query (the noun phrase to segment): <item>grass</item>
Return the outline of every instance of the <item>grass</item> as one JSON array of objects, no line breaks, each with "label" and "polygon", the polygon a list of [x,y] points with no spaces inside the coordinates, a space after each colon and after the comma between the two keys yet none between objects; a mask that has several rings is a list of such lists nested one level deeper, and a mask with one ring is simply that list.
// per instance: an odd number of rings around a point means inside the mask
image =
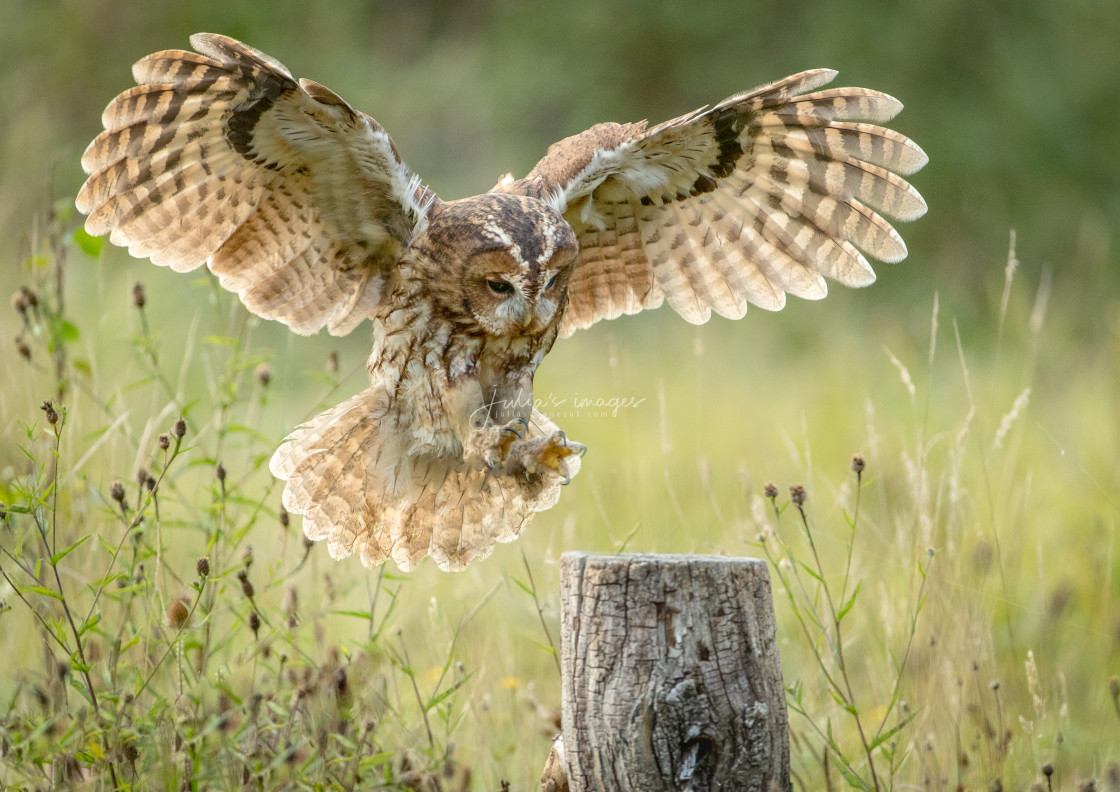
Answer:
[{"label": "grass", "polygon": [[752,554],[771,559],[791,718],[795,782],[799,789],[1084,789],[1120,789],[1120,584],[1116,374],[1085,375],[1118,355],[1118,338],[1078,339],[1044,275],[1030,280],[1009,261],[976,264],[982,285],[972,306],[929,290],[906,305],[879,304],[872,289],[696,329],[663,312],[607,324],[558,345],[537,377],[537,397],[551,399],[558,423],[592,450],[558,507],[538,517],[520,540],[458,575],[443,575],[427,563],[411,575],[331,560],[282,511],[266,459],[290,427],[363,387],[367,337],[299,339],[252,318],[206,277],[167,274],[71,231],[76,222],[62,209],[26,245],[14,284],[29,287],[0,323],[6,342],[0,391],[0,570],[0,633],[10,660],[0,671],[0,787],[499,789],[534,790],[558,722],[557,559],[565,549]]}]

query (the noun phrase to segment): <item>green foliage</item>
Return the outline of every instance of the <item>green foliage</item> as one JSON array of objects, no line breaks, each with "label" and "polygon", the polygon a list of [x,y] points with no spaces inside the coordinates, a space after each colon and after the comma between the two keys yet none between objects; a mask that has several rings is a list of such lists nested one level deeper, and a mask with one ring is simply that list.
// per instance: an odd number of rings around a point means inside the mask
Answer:
[{"label": "green foliage", "polygon": [[[135,787],[295,786],[466,787],[533,787],[556,727],[556,555],[565,550],[745,553],[760,535],[797,595],[776,597],[799,788],[992,789],[1120,789],[1120,556],[1117,552],[1120,343],[1115,230],[1120,224],[1118,4],[1099,0],[1017,3],[751,3],[389,3],[340,0],[329,14],[308,14],[306,2],[157,4],[110,0],[64,5],[16,0],[0,28],[0,237],[8,241],[0,263],[15,309],[0,314],[0,566],[11,580],[0,580],[0,787]],[[840,82],[884,89],[907,104],[895,125],[926,148],[932,163],[913,179],[932,211],[904,231],[911,260],[880,268],[876,287],[729,323],[690,328],[671,315],[642,316],[598,326],[558,345],[537,376],[537,390],[559,397],[557,421],[591,449],[579,478],[521,540],[461,574],[370,572],[304,544],[282,510],[265,462],[286,430],[362,387],[368,337],[300,339],[251,318],[211,280],[160,271],[76,230],[70,201],[83,176],[78,161],[106,102],[129,84],[128,64],[204,29],[231,34],[262,48],[384,122],[409,162],[447,199],[486,189],[505,170],[523,174],[554,140],[603,120],[660,120],[811,65],[839,68]],[[806,514],[763,496],[761,481],[804,482]],[[612,416],[574,406],[584,396],[644,399]],[[856,448],[867,460],[861,480],[840,470]],[[1003,257],[1008,227],[1019,228],[1019,256]],[[60,418],[54,429],[39,406],[49,398]],[[188,421],[181,445],[171,441],[178,416]]]},{"label": "green foliage", "polygon": [[[537,381],[574,437],[593,441],[588,464],[555,509],[538,517],[525,538],[457,576],[441,575],[428,565],[409,575],[334,562],[296,533],[265,464],[279,437],[303,416],[362,385],[364,340],[338,354],[313,340],[326,372],[280,329],[272,335],[205,279],[186,295],[176,279],[137,288],[130,272],[75,251],[59,223],[27,254],[10,316],[28,352],[11,351],[22,377],[7,380],[1,405],[9,429],[0,448],[1,631],[14,660],[0,671],[0,780],[9,785],[144,786],[266,787],[492,789],[505,777],[531,788],[557,726],[556,568],[546,560],[561,549],[741,553],[753,543],[773,561],[797,785],[808,790],[846,784],[856,789],[1023,787],[1047,778],[1055,789],[1073,789],[1089,777],[1108,779],[1120,733],[1115,632],[1117,558],[1108,550],[1118,513],[1110,443],[1116,419],[1108,382],[1055,379],[1053,360],[1076,361],[1081,349],[1045,314],[1047,282],[1024,299],[1008,266],[1000,312],[976,338],[954,327],[948,354],[940,308],[902,333],[893,319],[805,344],[804,331],[767,317],[687,332],[669,317],[635,318],[636,333],[657,332],[660,342],[623,346],[609,324],[558,346]],[[835,481],[812,464],[813,456],[842,457],[841,446],[865,449],[852,474]],[[785,502],[757,479],[805,480]],[[634,394],[626,410],[596,411],[596,398]],[[206,318],[176,315],[180,302]]]},{"label": "green foliage", "polygon": [[[452,667],[455,652],[448,651],[438,681],[418,680],[403,639],[385,634],[401,585],[383,572],[360,612],[339,609],[334,591],[301,604],[311,543],[293,544],[294,554],[255,553],[250,536],[287,529],[287,514],[272,507],[272,485],[258,486],[273,439],[241,423],[268,404],[268,378],[243,337],[213,346],[210,399],[185,398],[164,371],[159,341],[151,334],[143,288],[134,288],[131,301],[141,326],[131,346],[143,375],[138,382],[114,385],[139,400],[146,395],[162,406],[138,436],[129,430],[129,408],[118,394],[106,399],[70,362],[81,334],[62,310],[68,242],[57,225],[48,233],[47,251],[24,270],[36,283],[17,292],[24,337],[34,340],[24,366],[47,354],[58,365],[39,372],[53,381],[58,400],[43,402],[39,421],[22,425],[20,474],[9,469],[3,481],[0,576],[14,602],[0,607],[0,627],[14,656],[0,677],[6,708],[0,720],[0,785],[16,787],[338,789],[464,789],[468,775],[454,760],[450,738],[462,716],[462,689],[471,675]],[[88,475],[85,462],[110,443],[138,462],[132,485]],[[369,622],[367,638],[341,646],[324,644],[324,622],[352,612]],[[78,430],[82,402],[93,403],[93,429]],[[395,736],[413,730],[419,717],[427,739],[410,744]],[[400,680],[408,680],[416,699],[400,698]],[[88,254],[99,251],[74,235],[71,239]],[[200,547],[205,554],[192,560],[183,545]],[[243,473],[231,475],[234,459]]]},{"label": "green foliage", "polygon": [[[809,547],[811,562],[800,561],[792,539],[786,540],[781,518],[787,508],[777,506],[778,489],[769,483],[764,491],[773,511],[775,525],[765,528],[760,542],[802,633],[832,702],[847,717],[855,733],[855,748],[844,748],[839,742],[830,717],[823,726],[806,706],[800,681],[788,686],[788,706],[825,747],[822,768],[827,781],[830,761],[850,787],[868,792],[894,788],[895,777],[908,752],[900,734],[917,716],[899,696],[917,627],[918,617],[925,602],[929,566],[935,552],[928,549],[924,563],[918,562],[919,583],[901,658],[896,661],[891,646],[880,647],[890,671],[890,690],[877,689],[875,677],[855,678],[844,636],[844,620],[855,608],[864,580],[857,580],[848,596],[863,485],[864,457],[855,455],[851,466],[856,479],[854,516],[844,516],[852,534],[847,543],[841,589],[836,593],[830,580],[838,578],[838,570],[829,569],[818,549],[805,505],[807,494],[799,484],[790,488],[790,504],[796,508],[800,537]],[[865,699],[872,698],[885,702],[871,715],[865,707]],[[877,661],[864,657],[866,672]],[[802,573],[812,581],[807,586]]]},{"label": "green foliage", "polygon": [[[505,171],[522,176],[553,142],[601,121],[665,120],[728,95],[806,68],[826,66],[840,70],[839,82],[884,90],[907,105],[895,125],[928,150],[932,164],[913,181],[931,206],[930,215],[903,234],[921,266],[891,267],[879,288],[904,301],[933,276],[966,325],[985,311],[972,267],[998,257],[1007,228],[1018,227],[1037,264],[1050,262],[1082,286],[1054,298],[1085,300],[1087,283],[1118,284],[1115,229],[1120,226],[1120,104],[1113,100],[1120,73],[1114,45],[1120,31],[1120,5],[1110,0],[1018,0],[1012,4],[955,0],[915,3],[868,0],[805,3],[650,0],[642,3],[566,0],[562,3],[334,0],[330,14],[312,15],[301,0],[274,0],[266,9],[245,0],[201,0],[175,8],[142,0],[89,0],[73,7],[31,0],[10,0],[0,32],[0,140],[0,239],[22,233],[46,202],[37,195],[45,173],[54,173],[54,196],[71,196],[81,182],[80,153],[97,132],[104,104],[129,85],[129,65],[151,51],[186,46],[189,34],[204,30],[234,35],[277,57],[295,73],[321,82],[385,124],[406,160],[446,199],[486,190]],[[1087,332],[1106,331],[1098,311],[1070,315]]]}]

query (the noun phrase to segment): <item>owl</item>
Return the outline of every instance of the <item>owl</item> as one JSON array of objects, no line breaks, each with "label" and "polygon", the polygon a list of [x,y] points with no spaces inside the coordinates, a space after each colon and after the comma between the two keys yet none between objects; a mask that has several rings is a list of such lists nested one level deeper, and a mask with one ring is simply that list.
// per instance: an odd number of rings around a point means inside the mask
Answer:
[{"label": "owl", "polygon": [[826,295],[826,277],[851,287],[868,285],[876,277],[865,256],[890,263],[905,258],[907,247],[887,219],[914,220],[927,210],[921,195],[904,179],[928,161],[922,149],[902,135],[879,126],[902,109],[893,97],[863,88],[825,88],[836,72],[816,68],[737,95],[659,125],[603,123],[556,143],[523,179],[505,175],[487,194],[444,202],[407,167],[384,128],[324,86],[294,76],[274,58],[226,36],[199,33],[190,39],[195,51],[163,50],[134,64],[135,86],[116,97],[103,113],[103,130],[81,158],[89,177],[76,198],[88,231],[181,273],[205,265],[254,314],[285,323],[296,333],[348,334],[369,318],[373,336],[368,388],[295,429],[271,458],[271,473],[286,481],[282,503],[336,559],[356,553],[367,567],[390,559],[406,571],[428,555],[443,570],[458,570],[518,536],[535,512],[549,509],[578,470],[585,447],[567,437],[533,402],[533,376],[556,340],[597,322],[668,304],[689,323],[744,316],[749,303],[771,311],[784,307],[786,293],[814,300]]}]

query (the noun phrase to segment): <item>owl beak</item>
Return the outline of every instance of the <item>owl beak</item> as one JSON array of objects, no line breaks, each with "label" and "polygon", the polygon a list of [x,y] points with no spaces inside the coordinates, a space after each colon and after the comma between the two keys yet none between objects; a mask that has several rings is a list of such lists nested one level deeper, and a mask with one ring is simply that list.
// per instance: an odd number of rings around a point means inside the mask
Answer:
[{"label": "owl beak", "polygon": [[520,318],[522,329],[528,329],[535,317],[534,307],[531,305],[526,305],[523,310]]}]

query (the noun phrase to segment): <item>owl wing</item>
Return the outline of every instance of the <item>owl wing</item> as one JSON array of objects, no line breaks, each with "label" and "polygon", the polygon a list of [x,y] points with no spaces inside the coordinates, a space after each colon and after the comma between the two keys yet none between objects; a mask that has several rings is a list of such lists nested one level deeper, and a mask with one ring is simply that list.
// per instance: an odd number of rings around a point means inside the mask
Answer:
[{"label": "owl wing", "polygon": [[296,81],[285,67],[268,56],[231,38],[199,33],[190,39],[199,54],[180,50],[160,51],[139,61],[132,70],[138,85],[114,98],[103,114],[104,131],[87,148],[81,163],[89,175],[76,200],[91,235],[109,233],[113,244],[127,245],[131,254],[178,271],[190,271],[205,263],[256,315],[285,322],[297,333],[311,334],[325,325],[332,335],[345,335],[367,317],[378,303],[399,256],[423,222],[434,196],[402,162],[390,137],[374,119],[357,112],[327,88],[307,80]]},{"label": "owl wing", "polygon": [[836,72],[818,68],[736,96],[657,126],[603,124],[554,145],[524,181],[563,212],[578,234],[582,257],[569,282],[569,303],[561,331],[564,336],[601,320],[656,307],[665,301],[690,323],[706,323],[712,311],[729,318],[743,317],[749,303],[774,311],[784,306],[786,293],[816,300],[826,295],[825,276],[852,287],[870,284],[876,277],[864,254],[885,262],[901,261],[907,252],[902,239],[882,215],[904,221],[919,218],[927,210],[921,195],[898,174],[911,174],[928,162],[925,153],[905,136],[876,125],[889,120],[901,110],[901,103],[884,93],[856,88],[817,90],[834,79]]}]

